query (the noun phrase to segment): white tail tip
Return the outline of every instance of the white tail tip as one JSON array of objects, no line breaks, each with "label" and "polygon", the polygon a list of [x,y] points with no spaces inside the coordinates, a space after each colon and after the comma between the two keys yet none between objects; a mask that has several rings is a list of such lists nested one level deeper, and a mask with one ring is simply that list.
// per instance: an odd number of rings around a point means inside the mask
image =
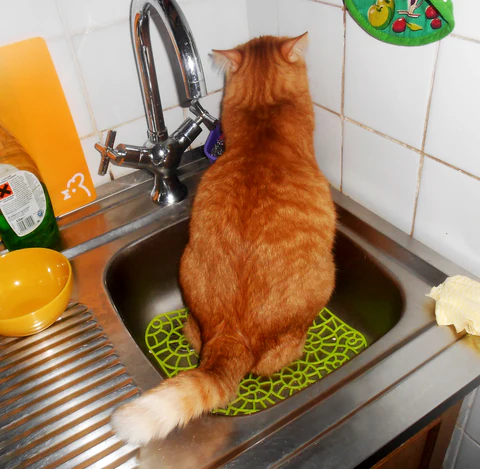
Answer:
[{"label": "white tail tip", "polygon": [[128,404],[122,406],[113,413],[111,419],[111,424],[118,437],[130,444],[137,445],[145,445],[154,439],[163,439],[176,427],[182,422],[181,404],[177,390],[166,386],[161,386],[159,389],[145,395]]}]

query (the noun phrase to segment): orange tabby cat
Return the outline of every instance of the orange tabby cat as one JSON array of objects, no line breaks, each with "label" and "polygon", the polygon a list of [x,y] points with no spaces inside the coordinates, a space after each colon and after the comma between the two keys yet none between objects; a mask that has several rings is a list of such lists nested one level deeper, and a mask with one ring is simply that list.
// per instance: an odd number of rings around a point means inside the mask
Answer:
[{"label": "orange tabby cat", "polygon": [[304,59],[306,35],[295,38],[260,37],[232,50],[214,51],[217,59],[227,67],[222,122],[227,150],[204,175],[195,199],[190,227],[190,239],[181,261],[180,280],[190,312],[184,332],[201,356],[199,367],[167,380],[158,387],[114,413],[112,424],[121,437],[133,443],[143,444],[154,438],[163,438],[173,429],[204,413],[226,405],[235,397],[240,380],[249,372],[264,375],[272,374],[301,356],[308,329],[317,314],[328,302],[334,286],[334,266],[332,253],[335,225],[335,213],[328,182],[317,167],[313,144],[314,116]]}]

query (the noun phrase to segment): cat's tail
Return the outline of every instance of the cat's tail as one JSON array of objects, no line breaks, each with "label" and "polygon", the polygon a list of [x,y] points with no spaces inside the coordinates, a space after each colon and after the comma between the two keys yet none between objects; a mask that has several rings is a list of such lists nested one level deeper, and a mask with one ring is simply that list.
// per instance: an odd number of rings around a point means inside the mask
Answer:
[{"label": "cat's tail", "polygon": [[151,439],[163,439],[176,427],[183,427],[191,420],[205,413],[227,405],[236,395],[240,381],[250,370],[253,364],[253,357],[247,347],[235,339],[229,338],[219,338],[203,346],[201,364],[197,369],[186,371],[164,382],[134,401],[121,407],[114,412],[111,419],[112,426],[119,437],[131,444],[146,445]]}]

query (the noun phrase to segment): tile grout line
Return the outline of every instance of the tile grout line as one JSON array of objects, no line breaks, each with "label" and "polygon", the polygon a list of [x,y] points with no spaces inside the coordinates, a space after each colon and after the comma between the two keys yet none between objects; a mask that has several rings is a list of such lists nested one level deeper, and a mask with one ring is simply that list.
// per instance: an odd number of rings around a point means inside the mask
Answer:
[{"label": "tile grout line", "polygon": [[345,114],[344,110],[345,102],[345,80],[346,72],[345,74],[346,62],[346,9],[343,9],[343,46],[342,69],[341,94],[341,106],[340,110],[341,128],[341,137],[340,160],[340,185],[339,189],[342,194],[343,192],[343,184],[344,162],[344,146]]},{"label": "tile grout line", "polygon": [[[141,119],[145,119],[145,112],[141,115],[133,118],[110,127],[102,130],[100,130],[96,133],[101,132],[105,132],[111,128],[115,128],[115,129],[134,122]],[[181,106],[180,105],[176,105],[174,106],[170,106],[163,109],[162,108],[162,113],[176,108]]]},{"label": "tile grout line", "polygon": [[58,12],[61,19],[69,49],[72,54],[76,70],[79,77],[84,98],[86,102],[92,124],[94,132],[92,133],[96,134],[99,132],[94,116],[92,107],[90,101],[82,71],[81,72],[80,65],[78,59],[73,43],[72,38],[68,29],[64,16],[60,7],[58,3],[59,0],[55,0],[55,4]]},{"label": "tile grout line", "polygon": [[68,31],[71,36],[78,36],[83,35],[100,30],[106,28],[124,23],[125,22],[129,23],[129,18],[127,17],[128,18],[118,19],[116,20],[108,23],[97,25],[99,24],[84,28],[80,28],[72,32]]},{"label": "tile grout line", "polygon": [[456,34],[453,33],[449,36],[452,37],[456,39],[462,40],[475,43],[480,44],[480,39],[471,38],[469,37]]},{"label": "tile grout line", "polygon": [[420,191],[420,187],[421,179],[423,171],[425,155],[422,152],[420,155],[418,172],[417,177],[415,193],[414,204],[412,218],[411,226],[410,230],[409,235],[413,237],[414,233],[414,229],[416,221],[417,212],[419,195]]},{"label": "tile grout line", "polygon": [[[94,115],[93,110],[87,90],[83,74],[81,70],[77,55],[73,44],[72,37],[66,23],[62,10],[59,5],[59,0],[55,0],[55,5],[59,14],[65,33],[65,37],[74,62],[76,71],[80,80],[81,88],[88,110],[94,132],[93,135],[102,135],[102,133],[98,131],[97,124]],[[108,177],[112,182],[115,178],[111,168],[110,167],[108,174]],[[90,175],[93,182],[93,174]],[[78,137],[81,143],[82,138]],[[87,159],[86,155],[84,154],[85,159]]]},{"label": "tile grout line", "polygon": [[475,446],[479,447],[480,450],[480,443],[475,440],[477,439],[474,438],[466,432],[463,432],[462,439],[466,437],[470,440],[475,444]]},{"label": "tile grout line", "polygon": [[[142,115],[116,125],[112,128],[118,128],[123,126],[145,118],[145,114]],[[161,110],[164,112],[179,108],[183,110],[184,120],[187,116],[188,108],[184,108],[179,105],[170,106]],[[82,136],[79,140],[84,140],[91,137],[104,133],[107,129],[102,130],[98,130],[89,134]],[[207,94],[209,96],[216,94],[223,91],[223,88],[221,88]]]},{"label": "tile grout line", "polygon": [[478,394],[478,388],[476,388],[471,392],[469,400],[470,401],[466,404],[468,405],[468,409],[466,413],[465,422],[464,428],[462,428],[462,431],[469,437],[478,445],[480,446],[480,441],[478,441],[468,432],[466,428],[471,417],[472,417],[473,409],[474,404]]},{"label": "tile grout line", "polygon": [[478,181],[480,181],[480,176],[477,176],[462,169],[452,165],[438,158],[427,153],[425,153],[424,156],[437,162],[464,175],[472,178]]},{"label": "tile grout line", "polygon": [[455,426],[459,428],[460,432],[460,436],[459,437],[458,442],[454,451],[452,459],[452,468],[455,468],[455,464],[459,454],[462,441],[464,437],[465,433],[461,428],[456,425]]},{"label": "tile grout line", "polygon": [[222,88],[224,87],[220,88],[214,91],[207,93],[207,96],[210,96],[223,91],[224,88]]},{"label": "tile grout line", "polygon": [[342,115],[339,113],[318,103],[312,100],[312,104],[313,102],[314,106],[316,106],[330,113],[335,115],[340,118],[342,118]]},{"label": "tile grout line", "polygon": [[451,169],[461,173],[476,180],[480,181],[480,177],[461,169],[434,156],[427,153],[425,153],[420,150],[385,134],[381,132],[369,127],[355,120],[344,116],[326,107],[315,102],[313,102],[314,105],[328,112],[337,116],[341,119],[343,118],[346,122],[350,122],[360,127],[369,132],[373,133],[394,143],[404,147],[427,158],[431,159]]},{"label": "tile grout line", "polygon": [[96,131],[98,132],[93,132],[84,136],[80,137],[79,138],[80,141],[85,140],[92,137],[96,136],[100,136],[104,133],[101,131]]},{"label": "tile grout line", "polygon": [[417,178],[416,190],[414,204],[414,208],[410,233],[410,237],[414,235],[414,231],[416,220],[420,190],[421,178],[422,178],[425,156],[425,148],[432,101],[439,53],[440,49],[440,41],[436,48],[430,85],[429,95],[426,112],[424,126],[421,148],[420,160]]},{"label": "tile grout line", "polygon": [[375,134],[384,138],[416,153],[421,154],[421,150],[401,141],[374,129],[355,120],[344,116],[345,121],[355,124],[365,130]]},{"label": "tile grout line", "polygon": [[472,392],[471,394],[470,401],[468,404],[469,409],[471,409],[474,403],[476,396],[478,393],[478,388],[475,388]]},{"label": "tile grout line", "polygon": [[[454,468],[457,459],[459,454],[462,441],[465,435],[469,436],[471,438],[468,434],[465,429],[459,426],[457,421],[455,425],[460,431],[460,436],[453,455],[452,460],[452,468]],[[478,387],[472,391],[469,397],[469,401],[467,404],[468,408],[466,417],[465,426],[469,419],[476,396],[478,392]],[[472,438],[473,442],[475,440]]]},{"label": "tile grout line", "polygon": [[327,2],[329,1],[315,0],[308,0],[312,2],[341,9],[343,13],[343,46],[342,69],[341,92],[341,105],[340,114],[312,101],[316,106],[339,116],[341,123],[341,137],[340,160],[340,180],[339,189],[343,194],[343,162],[344,140],[344,129],[345,125],[344,106],[345,73],[346,42],[346,8],[342,5],[338,5]]},{"label": "tile grout line", "polygon": [[345,9],[343,5],[338,5],[331,3],[327,2],[329,1],[315,0],[309,0],[315,3],[318,3],[333,7],[342,9],[343,10]]}]

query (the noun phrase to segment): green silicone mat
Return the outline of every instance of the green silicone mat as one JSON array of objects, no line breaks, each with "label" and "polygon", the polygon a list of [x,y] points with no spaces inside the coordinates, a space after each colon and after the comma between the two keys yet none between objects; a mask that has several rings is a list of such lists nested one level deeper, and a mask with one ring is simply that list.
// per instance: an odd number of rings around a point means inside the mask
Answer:
[{"label": "green silicone mat", "polygon": [[[287,367],[269,377],[250,374],[243,379],[240,384],[238,397],[226,409],[218,409],[213,413],[231,416],[251,414],[265,409],[307,387],[338,368],[368,346],[364,336],[341,320],[325,307],[319,314],[310,328],[302,357]],[[161,371],[165,377],[172,377],[181,371],[188,370],[197,367],[198,358],[181,331],[188,313],[188,308],[158,315],[148,325],[145,335],[145,340],[149,350],[155,357]]]}]

